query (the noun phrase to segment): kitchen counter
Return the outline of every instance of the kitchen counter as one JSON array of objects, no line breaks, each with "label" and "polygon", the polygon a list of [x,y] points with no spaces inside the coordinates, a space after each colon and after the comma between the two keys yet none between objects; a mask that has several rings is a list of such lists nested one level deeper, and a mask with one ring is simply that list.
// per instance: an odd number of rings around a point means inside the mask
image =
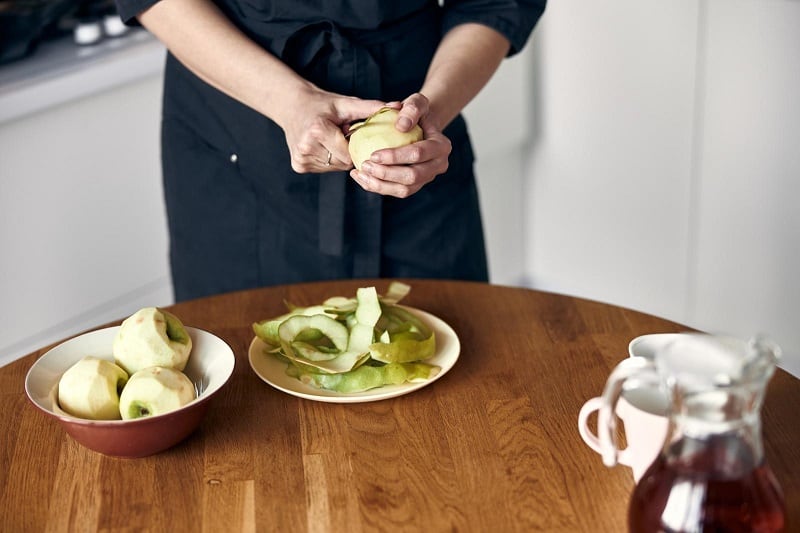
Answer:
[{"label": "kitchen counter", "polygon": [[158,75],[163,68],[165,48],[155,38],[143,29],[136,28],[119,37],[105,39],[94,45],[86,46],[76,45],[70,37],[41,43],[30,57],[0,66],[0,124],[38,112],[53,106],[81,98],[153,75]]}]

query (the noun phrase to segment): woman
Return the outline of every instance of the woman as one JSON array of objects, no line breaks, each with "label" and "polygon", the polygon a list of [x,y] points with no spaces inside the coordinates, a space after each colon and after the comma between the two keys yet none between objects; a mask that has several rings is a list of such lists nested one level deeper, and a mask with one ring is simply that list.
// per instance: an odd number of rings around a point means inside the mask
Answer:
[{"label": "woman", "polygon": [[[481,0],[446,1],[408,0],[401,2],[326,0],[303,2],[284,0],[116,0],[120,14],[127,23],[139,22],[167,46],[162,131],[162,160],[170,239],[170,257],[176,300],[263,285],[325,279],[385,277],[450,278],[487,281],[488,277],[477,193],[472,168],[473,156],[461,110],[486,84],[504,57],[521,50],[544,8],[544,0],[521,2]],[[425,139],[406,147],[377,151],[359,172],[353,169],[345,136],[348,125],[373,113],[388,103],[401,111],[396,126],[402,132],[420,124]]]}]

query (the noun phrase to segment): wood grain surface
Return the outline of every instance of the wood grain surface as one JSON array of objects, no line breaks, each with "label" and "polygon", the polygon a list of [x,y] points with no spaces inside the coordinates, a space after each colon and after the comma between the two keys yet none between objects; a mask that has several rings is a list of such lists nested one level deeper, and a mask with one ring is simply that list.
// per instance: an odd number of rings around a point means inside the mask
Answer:
[{"label": "wood grain surface", "polygon": [[[606,468],[577,432],[577,414],[584,401],[599,394],[612,367],[626,356],[628,341],[644,333],[687,331],[683,326],[645,314],[597,302],[523,289],[464,282],[408,280],[413,289],[404,303],[432,313],[452,326],[461,340],[461,356],[453,369],[433,384],[407,395],[370,403],[332,404],[297,398],[270,387],[251,370],[247,357],[253,322],[284,313],[284,301],[306,306],[335,295],[351,296],[359,286],[375,285],[381,293],[389,286],[387,280],[360,280],[289,285],[228,294],[178,304],[169,308],[188,325],[210,331],[225,340],[237,354],[234,375],[211,406],[202,426],[184,442],[160,454],[140,459],[121,459],[104,456],[80,446],[29,403],[24,391],[25,373],[48,346],[0,369],[0,397],[6,410],[0,418],[0,531],[256,531],[301,532],[416,531],[502,532],[506,531],[625,532],[628,499],[634,483],[626,467]],[[791,531],[800,531],[800,381],[779,369],[770,385],[762,415],[766,455],[785,491]]]}]

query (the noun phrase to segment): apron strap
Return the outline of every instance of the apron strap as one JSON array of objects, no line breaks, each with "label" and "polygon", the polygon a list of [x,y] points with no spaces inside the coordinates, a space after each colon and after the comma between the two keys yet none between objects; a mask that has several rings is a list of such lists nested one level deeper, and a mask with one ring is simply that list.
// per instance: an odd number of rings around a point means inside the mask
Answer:
[{"label": "apron strap", "polygon": [[[369,51],[367,47],[413,35],[414,28],[420,28],[420,19],[438,16],[438,5],[434,2],[418,12],[390,26],[373,31],[348,32],[329,21],[320,21],[289,28],[283,27],[281,32],[272,39],[271,48],[282,60],[305,78],[329,91],[366,98],[380,99],[382,94],[380,67]],[[383,199],[381,195],[365,191],[352,182],[348,172],[332,172],[320,175],[318,204],[319,208],[319,248],[322,253],[333,256],[342,256],[344,252],[346,222],[349,218],[353,241],[353,277],[379,277],[380,273]],[[352,193],[348,197],[348,187]]]}]

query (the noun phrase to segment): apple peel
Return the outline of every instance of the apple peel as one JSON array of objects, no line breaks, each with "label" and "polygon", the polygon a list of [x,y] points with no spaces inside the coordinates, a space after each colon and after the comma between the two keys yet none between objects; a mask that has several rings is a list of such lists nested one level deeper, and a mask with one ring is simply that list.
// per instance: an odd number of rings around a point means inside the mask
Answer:
[{"label": "apple peel", "polygon": [[265,353],[287,364],[286,373],[311,386],[338,392],[355,392],[398,383],[431,379],[441,368],[422,362],[434,356],[436,351],[436,335],[427,323],[408,309],[397,304],[410,293],[410,285],[393,281],[385,295],[379,295],[374,287],[364,287],[357,289],[355,298],[336,296],[326,299],[321,307],[324,314],[318,314],[320,306],[304,308],[314,312],[307,314],[303,308],[294,308],[291,314],[255,323],[253,329],[257,336],[266,342]]}]

